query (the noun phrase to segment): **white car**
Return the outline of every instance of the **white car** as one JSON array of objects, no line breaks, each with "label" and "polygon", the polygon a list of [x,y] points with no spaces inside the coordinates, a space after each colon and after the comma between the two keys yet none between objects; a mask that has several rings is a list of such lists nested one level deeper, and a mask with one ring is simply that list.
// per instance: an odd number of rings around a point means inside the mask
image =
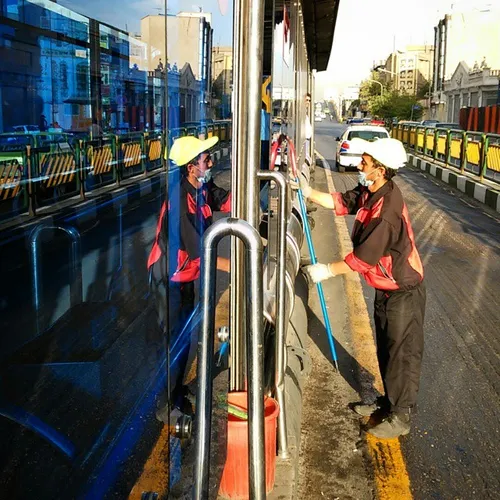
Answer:
[{"label": "white car", "polygon": [[341,137],[337,137],[337,149],[336,158],[337,166],[340,172],[343,172],[347,169],[355,169],[360,164],[362,152],[356,146],[351,143],[351,139],[358,138],[369,141],[373,141],[383,138],[389,138],[390,136],[388,132],[385,128],[380,126],[358,125],[354,125],[348,127]]}]

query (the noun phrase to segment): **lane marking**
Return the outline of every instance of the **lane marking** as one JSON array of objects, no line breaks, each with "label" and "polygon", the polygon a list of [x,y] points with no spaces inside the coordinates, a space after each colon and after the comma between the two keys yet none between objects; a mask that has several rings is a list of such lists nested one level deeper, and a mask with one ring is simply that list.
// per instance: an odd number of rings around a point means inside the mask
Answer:
[{"label": "lane marking", "polygon": [[[359,375],[360,379],[361,397],[369,399],[374,398],[373,389],[383,394],[383,386],[378,366],[375,341],[364,296],[359,273],[349,273],[344,276],[347,299],[348,312],[353,334],[353,345],[357,361],[362,368]],[[413,498],[410,487],[410,481],[400,444],[399,439],[382,440],[365,433],[369,455],[373,464],[378,500],[409,500]],[[335,224],[338,235],[340,253],[346,256],[352,249],[352,243],[344,217],[334,217]],[[323,162],[328,188],[331,193],[336,191],[330,168],[326,168],[328,163],[320,154],[316,153]]]}]

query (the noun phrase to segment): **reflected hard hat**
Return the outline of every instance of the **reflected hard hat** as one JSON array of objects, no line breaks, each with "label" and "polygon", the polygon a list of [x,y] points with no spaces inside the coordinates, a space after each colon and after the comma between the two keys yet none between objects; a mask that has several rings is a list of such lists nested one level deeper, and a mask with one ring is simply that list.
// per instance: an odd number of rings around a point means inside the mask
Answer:
[{"label": "reflected hard hat", "polygon": [[357,138],[352,138],[351,144],[364,153],[369,155],[386,167],[397,170],[398,169],[404,167],[407,161],[407,155],[404,146],[399,140],[391,138],[384,138],[376,140],[372,142]]},{"label": "reflected hard hat", "polygon": [[202,153],[209,150],[218,142],[219,138],[215,136],[205,140],[201,140],[193,136],[184,136],[186,137],[181,137],[175,140],[170,151],[169,157],[177,166],[181,166],[185,165]]}]

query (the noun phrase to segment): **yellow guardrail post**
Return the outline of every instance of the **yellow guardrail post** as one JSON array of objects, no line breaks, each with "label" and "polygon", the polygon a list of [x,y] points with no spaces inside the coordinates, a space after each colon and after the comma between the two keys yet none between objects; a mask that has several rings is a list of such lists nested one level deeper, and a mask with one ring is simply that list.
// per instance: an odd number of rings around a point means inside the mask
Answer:
[{"label": "yellow guardrail post", "polygon": [[120,180],[119,154],[119,150],[118,143],[119,139],[117,135],[114,135],[112,139],[112,144],[114,161],[113,172],[113,176],[117,186],[120,186],[121,178]]},{"label": "yellow guardrail post", "polygon": [[451,130],[447,130],[447,133],[445,147],[445,163],[448,167],[450,164],[451,144]]},{"label": "yellow guardrail post", "polygon": [[140,134],[140,138],[141,160],[141,170],[145,177],[146,176],[147,176],[146,155],[147,157],[146,146],[146,139],[148,135],[148,131]]},{"label": "yellow guardrail post", "polygon": [[81,139],[76,142],[75,161],[75,165],[77,169],[76,182],[77,186],[77,190],[79,190],[81,200],[86,200],[85,191],[85,171],[83,167],[83,142]]},{"label": "yellow guardrail post", "polygon": [[33,185],[32,164],[32,160],[31,145],[26,145],[26,163],[27,167],[28,199],[28,212],[30,216],[36,216],[36,205],[35,186]]},{"label": "yellow guardrail post", "polygon": [[467,152],[468,138],[467,133],[465,130],[462,135],[462,140],[460,158],[460,170],[463,175],[464,172],[466,167],[467,161]]},{"label": "yellow guardrail post", "polygon": [[486,174],[487,162],[487,153],[489,146],[489,138],[486,134],[482,134],[481,139],[481,150],[479,166],[480,168],[480,182],[483,182],[485,174]]},{"label": "yellow guardrail post", "polygon": [[438,147],[439,133],[437,129],[437,127],[434,131],[433,150],[432,154],[432,158],[437,161]]}]

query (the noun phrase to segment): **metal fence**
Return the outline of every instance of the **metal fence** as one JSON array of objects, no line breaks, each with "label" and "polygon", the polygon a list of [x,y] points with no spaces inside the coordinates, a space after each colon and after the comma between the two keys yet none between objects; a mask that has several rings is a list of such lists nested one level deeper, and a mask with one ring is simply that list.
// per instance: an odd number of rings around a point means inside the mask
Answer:
[{"label": "metal fence", "polygon": [[168,136],[162,131],[132,133],[120,135],[108,134],[95,138],[64,133],[8,134],[0,134],[0,220],[24,213],[35,216],[37,208],[53,204],[65,199],[76,197],[77,201],[85,199],[87,193],[99,188],[107,187],[111,189],[119,186],[123,180],[147,176],[162,168],[167,169],[165,147],[170,147],[176,138],[189,135],[204,139],[217,135],[222,143],[229,141],[232,133],[230,120],[210,123],[191,123],[179,128],[169,130]]},{"label": "metal fence", "polygon": [[392,137],[401,140],[407,147],[424,156],[441,162],[448,166],[455,167],[462,172],[469,172],[478,176],[481,183],[485,179],[499,183],[500,179],[500,135],[477,132],[443,129],[445,128],[417,126],[409,124],[398,125],[392,129]]}]

